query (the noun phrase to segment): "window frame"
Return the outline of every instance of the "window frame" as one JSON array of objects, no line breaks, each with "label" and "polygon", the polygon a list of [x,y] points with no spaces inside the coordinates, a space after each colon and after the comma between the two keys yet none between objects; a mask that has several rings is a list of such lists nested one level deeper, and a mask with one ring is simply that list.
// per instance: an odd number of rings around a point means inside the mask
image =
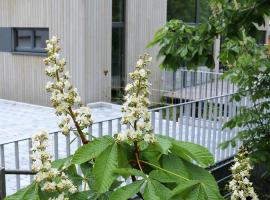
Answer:
[{"label": "window frame", "polygon": [[[119,21],[113,21],[112,19],[112,31],[117,29],[122,31],[122,35],[121,50],[121,66],[122,64],[121,71],[121,76],[120,87],[124,89],[127,79],[125,72],[126,74],[125,57],[125,52],[126,34],[125,26],[126,16],[126,0],[122,0],[122,15],[120,18],[123,20]],[[113,62],[113,57],[112,60]],[[113,12],[113,10],[111,11]],[[111,14],[113,15],[113,13]],[[113,64],[112,62],[111,64]]]},{"label": "window frame", "polygon": [[[194,17],[194,21],[186,21],[182,19],[179,20],[182,20],[188,24],[192,25],[196,25],[200,23],[201,21],[201,15],[200,17],[201,11],[201,4],[200,6],[201,0],[194,0],[194,12],[195,16]],[[167,21],[172,20],[168,18],[168,5],[167,7]],[[176,19],[178,19],[177,17]]]},{"label": "window frame", "polygon": [[[39,36],[43,37],[47,40],[49,39],[49,28],[37,27],[39,28],[33,27],[13,27],[12,30],[12,52],[13,54],[32,55],[43,56],[47,56],[47,53],[45,49],[46,46],[43,47],[45,48],[37,48],[35,44],[36,40],[35,39],[36,35],[37,37],[36,32],[40,31]],[[30,39],[30,43],[29,48],[22,47],[18,47],[18,39],[19,41],[18,31],[29,31]]]}]

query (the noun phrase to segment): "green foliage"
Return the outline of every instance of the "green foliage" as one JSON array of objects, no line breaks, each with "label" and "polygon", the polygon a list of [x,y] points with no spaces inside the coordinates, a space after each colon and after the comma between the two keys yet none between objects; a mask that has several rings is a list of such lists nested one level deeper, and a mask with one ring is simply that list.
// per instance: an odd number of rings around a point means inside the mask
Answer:
[{"label": "green foliage", "polygon": [[[220,36],[229,40],[233,39],[236,40],[240,40],[242,31],[245,30],[248,36],[253,36],[257,35],[257,30],[254,23],[261,25],[265,23],[265,16],[270,14],[270,5],[268,0],[238,0],[234,1],[224,0],[211,0],[209,2],[212,12],[207,21],[205,21],[195,26],[187,24],[180,20],[171,20],[162,28],[156,33],[154,39],[148,46],[149,47],[156,45],[160,45],[159,57],[163,58],[161,65],[162,68],[175,70],[181,67],[186,66],[190,68],[195,68],[201,65],[205,65],[212,68],[214,64],[213,57],[213,46],[215,37]],[[221,47],[221,53],[225,48]]]},{"label": "green foliage", "polygon": [[234,96],[234,101],[239,101],[244,97],[249,96],[253,106],[250,108],[241,108],[239,115],[229,121],[224,127],[232,129],[236,127],[241,128],[236,137],[221,145],[226,148],[230,143],[233,147],[238,140],[242,141],[249,150],[253,161],[267,164],[270,170],[270,163],[269,159],[270,153],[270,143],[268,142],[270,138],[270,129],[269,111],[270,105],[268,100],[270,96],[270,61],[266,46],[257,44],[256,38],[258,33],[256,25],[265,25],[265,17],[269,16],[270,10],[269,0],[236,0],[232,1],[226,0],[211,0],[210,5],[212,13],[208,21],[194,26],[189,25],[179,20],[174,20],[170,21],[162,28],[158,31],[149,46],[158,45],[160,46],[159,56],[163,58],[161,66],[166,69],[176,70],[184,65],[180,65],[184,63],[189,67],[196,67],[202,64],[212,68],[213,64],[212,48],[214,39],[219,35],[222,39],[219,58],[221,65],[229,69],[222,77],[228,79],[236,85],[239,93]]},{"label": "green foliage", "polygon": [[37,185],[37,184],[34,183],[32,184],[27,187],[23,189],[18,191],[18,192],[13,195],[6,198],[4,199],[7,200],[17,200],[21,199],[22,200],[41,200],[41,198],[39,196],[39,189]]},{"label": "green foliage", "polygon": [[127,185],[123,187],[121,187],[115,190],[115,192],[111,195],[109,199],[112,200],[125,200],[133,196],[138,192],[139,192],[140,188],[141,188],[143,183],[144,183],[144,180],[140,180],[142,181],[137,181]]},{"label": "green foliage", "polygon": [[171,20],[162,28],[156,33],[154,40],[147,46],[150,47],[156,45],[160,45],[159,57],[164,57],[161,66],[162,68],[175,70],[179,68],[181,64],[186,63],[190,68],[194,68],[200,65],[206,64],[209,66],[213,66],[214,62],[212,56],[212,47],[214,43],[214,35],[210,32],[211,30],[210,24],[201,24],[197,26],[187,24],[180,20]]},{"label": "green foliage", "polygon": [[117,167],[118,162],[117,161],[117,144],[112,144],[114,145],[111,145],[106,149],[104,151],[101,155],[96,158],[96,162],[94,166],[93,171],[95,179],[95,189],[96,189],[98,193],[103,193],[109,190],[109,189],[115,178],[114,173],[114,171]]},{"label": "green foliage", "polygon": [[[202,168],[210,165],[214,163],[213,158],[206,148],[194,144],[177,141],[171,138],[163,136],[157,136],[157,140],[155,143],[146,145],[140,151],[139,147],[130,142],[122,143],[116,143],[112,137],[104,136],[88,144],[80,147],[73,156],[53,162],[53,166],[63,170],[78,188],[83,183],[85,191],[76,193],[70,196],[70,200],[91,199],[96,199],[101,200],[106,199],[115,200],[113,199],[125,200],[136,196],[148,200],[152,199],[163,200],[188,199],[222,199],[219,193],[217,185],[214,178],[206,169]],[[17,199],[26,200],[47,200],[51,195],[40,191],[38,184],[34,184],[7,198],[7,200]],[[122,182],[116,181],[121,177],[132,180],[130,184],[121,186]],[[80,166],[83,177],[79,176],[75,166]],[[92,192],[87,191],[86,183]],[[139,157],[136,156],[135,152],[139,152]]]},{"label": "green foliage", "polygon": [[104,137],[95,139],[95,140],[88,144],[83,146],[76,151],[71,161],[71,163],[76,164],[81,164],[93,159],[94,158],[95,158],[103,152],[106,148],[112,144],[114,140],[111,138],[106,136]]}]

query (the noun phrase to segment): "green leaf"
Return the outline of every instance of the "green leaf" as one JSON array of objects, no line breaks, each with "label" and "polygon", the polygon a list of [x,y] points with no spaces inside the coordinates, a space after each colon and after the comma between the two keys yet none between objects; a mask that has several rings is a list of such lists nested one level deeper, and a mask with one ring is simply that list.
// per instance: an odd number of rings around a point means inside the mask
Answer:
[{"label": "green leaf", "polygon": [[80,192],[73,194],[69,197],[69,200],[81,200],[94,199],[94,198],[96,194],[92,191],[83,191],[85,192]]},{"label": "green leaf", "polygon": [[89,188],[93,189],[94,181],[93,168],[92,164],[88,163],[84,163],[80,165],[81,170],[84,176],[83,175],[83,180],[86,181],[89,187]]},{"label": "green leaf", "polygon": [[128,177],[132,175],[136,176],[140,176],[145,177],[147,176],[141,171],[133,168],[117,168],[119,169],[115,169],[114,172],[115,173],[120,175],[124,177]]},{"label": "green leaf", "polygon": [[118,167],[121,168],[129,168],[130,166],[128,159],[128,155],[131,153],[129,147],[130,147],[129,145],[119,144],[118,145]]},{"label": "green leaf", "polygon": [[40,200],[38,193],[38,187],[36,183],[32,183],[32,184],[25,188],[20,190],[14,194],[5,198],[5,200]]},{"label": "green leaf", "polygon": [[172,145],[171,139],[165,136],[158,136],[160,135],[156,136],[157,140],[157,142],[153,144],[156,144],[157,149],[163,154],[166,154],[166,156],[169,152]]},{"label": "green leaf", "polygon": [[188,162],[184,161],[186,162],[184,162],[187,169],[189,169],[190,176],[192,180],[199,181],[201,186],[203,188],[207,195],[208,199],[218,200],[223,198],[220,195],[218,186],[214,177],[205,169]]},{"label": "green leaf", "polygon": [[175,188],[173,190],[170,196],[170,198],[180,194],[183,194],[181,195],[188,193],[201,182],[197,181],[186,181],[188,182],[184,182],[180,184]]},{"label": "green leaf", "polygon": [[[162,167],[167,170],[179,175],[187,179],[189,179],[190,174],[189,173],[189,169],[187,168],[186,167],[182,159],[173,154],[169,154],[168,156],[163,156],[161,161],[162,163]],[[183,181],[186,179],[181,179],[172,175],[167,176],[170,177],[175,180],[175,182]]]},{"label": "green leaf", "polygon": [[157,181],[150,179],[149,179],[146,186],[145,190],[144,195],[143,194],[145,200],[168,200],[170,198],[171,190],[169,189],[165,186]]},{"label": "green leaf", "polygon": [[149,177],[163,183],[174,183],[179,181],[179,179],[178,178],[163,171],[159,170],[154,170],[150,172]]},{"label": "green leaf", "polygon": [[96,159],[96,162],[94,166],[93,171],[95,179],[95,183],[94,187],[96,191],[100,194],[108,191],[115,178],[114,171],[117,167],[118,166],[117,153],[117,144],[113,144],[113,145],[107,147],[103,153],[99,155]]},{"label": "green leaf", "polygon": [[137,181],[125,186],[120,188],[113,192],[109,199],[110,200],[126,200],[134,195],[138,192],[139,192],[139,191],[141,187],[144,182],[144,180],[139,180],[141,181]]},{"label": "green leaf", "polygon": [[82,183],[83,178],[79,175],[78,176],[77,170],[75,166],[76,165],[72,165],[65,170],[64,171],[72,182],[73,182],[73,184],[77,186],[77,187],[81,185]]},{"label": "green leaf", "polygon": [[88,144],[84,145],[77,150],[73,156],[72,160],[71,161],[72,164],[81,164],[86,162],[98,156],[109,146],[113,144],[114,143],[114,139],[112,137],[108,136],[103,136],[92,141]]},{"label": "green leaf", "polygon": [[182,142],[174,140],[173,142],[173,146],[172,151],[180,157],[189,161],[195,160],[200,166],[205,167],[214,164],[214,159],[212,155],[208,150],[208,149],[199,145],[193,143],[187,142]]},{"label": "green leaf", "polygon": [[72,156],[68,156],[67,158],[61,159],[56,160],[52,162],[52,168],[57,168],[55,169],[61,170],[66,168],[70,166],[71,164],[71,162]]}]

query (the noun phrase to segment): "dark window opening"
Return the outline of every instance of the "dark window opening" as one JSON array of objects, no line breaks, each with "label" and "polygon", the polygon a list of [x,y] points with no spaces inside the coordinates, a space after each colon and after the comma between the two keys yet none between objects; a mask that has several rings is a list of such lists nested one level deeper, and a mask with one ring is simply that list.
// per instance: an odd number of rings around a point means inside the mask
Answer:
[{"label": "dark window opening", "polygon": [[14,28],[13,31],[13,51],[16,52],[27,53],[31,53],[46,54],[45,48],[46,46],[46,42],[49,38],[49,30],[46,28]]},{"label": "dark window opening", "polygon": [[209,16],[210,16],[210,11],[209,4],[208,0],[168,0],[167,9],[167,17],[168,21],[174,19],[179,19],[185,22],[190,23],[197,23],[207,21]]},{"label": "dark window opening", "polygon": [[112,80],[111,84],[112,88],[112,101],[121,103],[124,92],[123,93],[126,82],[125,71],[124,59],[125,35],[124,23],[125,13],[125,1],[123,0],[113,0],[112,3],[113,3],[112,10],[112,64],[112,75],[111,80]]}]

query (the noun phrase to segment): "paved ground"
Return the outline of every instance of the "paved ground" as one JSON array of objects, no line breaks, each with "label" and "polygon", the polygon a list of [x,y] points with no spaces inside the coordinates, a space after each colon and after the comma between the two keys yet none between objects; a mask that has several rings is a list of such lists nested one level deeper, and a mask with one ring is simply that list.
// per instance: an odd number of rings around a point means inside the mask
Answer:
[{"label": "paved ground", "polygon": [[[54,108],[40,106],[29,104],[22,103],[0,99],[0,108],[1,112],[0,117],[0,144],[3,143],[30,137],[35,133],[41,130],[46,130],[49,132],[54,132],[59,130],[57,123],[57,119],[54,113]],[[113,108],[109,108],[109,106],[104,106],[104,104],[91,104],[91,109],[94,122],[96,122],[118,117],[121,116],[120,107],[114,105]]]},{"label": "paved ground", "polygon": [[[31,137],[35,133],[41,130],[46,130],[49,132],[55,132],[59,130],[57,123],[57,118],[54,114],[54,110],[53,108],[34,105],[22,103],[0,99],[0,108],[1,112],[0,117],[0,144],[6,143]],[[109,104],[100,103],[90,104],[94,122],[97,122],[110,119],[113,119],[121,116],[120,107],[118,106],[112,106]],[[17,155],[19,159],[19,164],[16,168],[25,169],[29,169],[29,146],[28,141],[23,141],[18,144],[19,149],[19,153]],[[16,167],[15,157],[16,153],[14,144],[9,145],[5,145],[4,153],[5,159],[4,161],[1,160],[2,166],[5,162],[5,169],[15,169]],[[16,191],[16,176],[10,175],[7,178],[7,193],[9,194]],[[63,151],[66,139],[61,136],[59,138],[59,156],[64,158],[65,154]],[[22,187],[29,183],[29,176],[21,176],[20,181]],[[73,148],[70,148],[74,151],[77,148],[73,144]],[[53,144],[51,144],[51,152],[53,152]]]}]

